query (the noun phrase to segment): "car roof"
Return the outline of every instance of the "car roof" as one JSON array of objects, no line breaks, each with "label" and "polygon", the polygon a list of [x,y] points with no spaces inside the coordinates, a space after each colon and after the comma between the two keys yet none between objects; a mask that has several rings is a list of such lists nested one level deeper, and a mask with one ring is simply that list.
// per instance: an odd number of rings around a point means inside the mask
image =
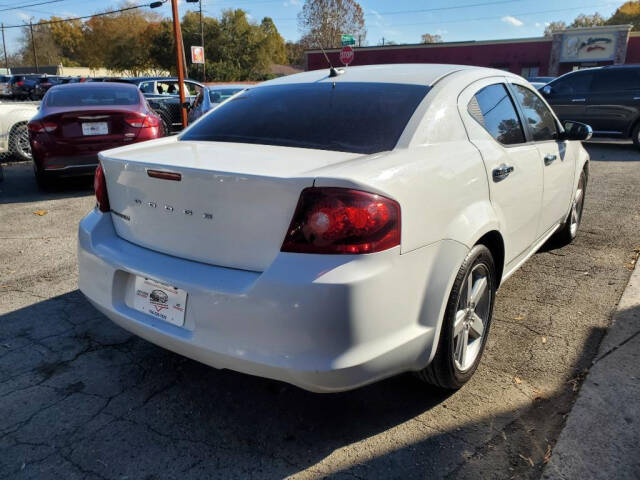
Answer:
[{"label": "car roof", "polygon": [[432,86],[440,79],[455,72],[466,70],[471,70],[482,73],[481,77],[498,75],[512,77],[516,75],[502,70],[464,65],[440,64],[379,64],[341,68],[339,68],[343,73],[335,77],[329,77],[329,68],[300,73],[286,76],[264,82],[256,87],[272,85],[300,83],[309,83],[325,81],[338,82],[360,82],[410,84]]},{"label": "car roof", "polygon": [[99,89],[112,88],[116,85],[120,88],[130,88],[139,91],[138,87],[134,84],[122,82],[123,83],[111,82],[79,82],[75,83],[60,84],[56,85],[51,89],[61,90],[59,89],[71,89],[83,87],[86,88],[92,88]]},{"label": "car roof", "polygon": [[242,84],[221,84],[219,85],[212,85],[206,86],[207,89],[212,90],[220,89],[235,88],[243,89],[252,87],[254,85]]}]

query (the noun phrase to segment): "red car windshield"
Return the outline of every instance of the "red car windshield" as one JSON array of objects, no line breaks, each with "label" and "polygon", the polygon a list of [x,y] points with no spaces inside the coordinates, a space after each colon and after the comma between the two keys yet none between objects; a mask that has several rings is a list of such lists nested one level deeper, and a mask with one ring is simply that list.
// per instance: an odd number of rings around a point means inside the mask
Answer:
[{"label": "red car windshield", "polygon": [[46,100],[46,105],[50,107],[94,106],[129,105],[136,105],[140,103],[140,95],[137,89],[114,85],[112,88],[95,88],[88,86],[84,87],[52,89],[48,92]]}]

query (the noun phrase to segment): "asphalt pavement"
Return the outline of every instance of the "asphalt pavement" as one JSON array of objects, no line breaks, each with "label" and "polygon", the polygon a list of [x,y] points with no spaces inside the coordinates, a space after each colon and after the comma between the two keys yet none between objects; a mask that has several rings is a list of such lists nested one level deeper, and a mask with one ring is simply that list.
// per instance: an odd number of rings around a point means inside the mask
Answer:
[{"label": "asphalt pavement", "polygon": [[43,194],[37,191],[29,163],[5,165],[5,180],[0,185],[0,478],[131,479],[194,478],[540,478],[553,450],[633,269],[634,249],[640,248],[640,153],[628,144],[588,145],[593,159],[581,230],[574,244],[563,248],[547,248],[535,256],[500,288],[486,353],[474,378],[459,392],[449,395],[426,387],[407,374],[347,393],[316,395],[282,383],[211,368],[173,354],[125,332],[94,310],[77,290],[76,224],[95,205],[89,182],[66,183],[59,190]]}]

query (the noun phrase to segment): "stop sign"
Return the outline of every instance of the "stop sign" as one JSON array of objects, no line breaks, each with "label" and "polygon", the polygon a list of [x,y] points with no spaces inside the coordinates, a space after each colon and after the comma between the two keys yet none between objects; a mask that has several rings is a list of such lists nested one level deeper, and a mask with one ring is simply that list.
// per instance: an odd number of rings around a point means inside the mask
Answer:
[{"label": "stop sign", "polygon": [[341,49],[340,56],[340,60],[345,66],[351,64],[354,59],[354,51],[352,47],[350,46],[345,46]]}]

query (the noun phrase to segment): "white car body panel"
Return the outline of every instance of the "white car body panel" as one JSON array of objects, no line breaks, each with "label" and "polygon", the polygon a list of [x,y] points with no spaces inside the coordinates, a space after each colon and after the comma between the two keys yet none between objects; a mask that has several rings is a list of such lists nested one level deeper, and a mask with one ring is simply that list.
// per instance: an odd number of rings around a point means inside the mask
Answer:
[{"label": "white car body panel", "polygon": [[[171,137],[101,152],[112,213],[91,212],[79,225],[79,287],[97,308],[121,326],[157,344],[210,365],[286,381],[310,390],[328,392],[349,389],[404,371],[423,369],[434,356],[449,293],[459,268],[470,249],[488,232],[503,239],[505,257],[498,266],[504,280],[538,249],[568,215],[578,178],[589,157],[577,142],[560,142],[566,147],[563,157],[545,168],[543,158],[550,150],[549,142],[533,142],[507,148],[498,144],[466,111],[468,99],[484,85],[509,82],[528,84],[517,76],[491,69],[443,65],[392,65],[349,68],[345,74],[329,79],[325,70],[284,77],[256,86],[302,82],[333,81],[410,83],[434,86],[414,113],[393,151],[369,155],[273,146],[185,141]],[[397,201],[401,208],[401,245],[382,252],[360,255],[285,254],[279,250],[303,188],[312,186],[352,188],[380,194]],[[174,326],[131,308],[135,275],[148,276],[187,291],[188,295],[184,327]],[[181,182],[159,181],[146,176],[148,168],[181,173]],[[513,174],[500,183],[492,181],[492,168],[508,162],[516,166]]]},{"label": "white car body panel", "polygon": [[7,152],[9,147],[9,137],[12,129],[16,124],[28,122],[31,118],[37,114],[38,108],[38,103],[19,102],[4,103],[0,103],[0,153]]}]

